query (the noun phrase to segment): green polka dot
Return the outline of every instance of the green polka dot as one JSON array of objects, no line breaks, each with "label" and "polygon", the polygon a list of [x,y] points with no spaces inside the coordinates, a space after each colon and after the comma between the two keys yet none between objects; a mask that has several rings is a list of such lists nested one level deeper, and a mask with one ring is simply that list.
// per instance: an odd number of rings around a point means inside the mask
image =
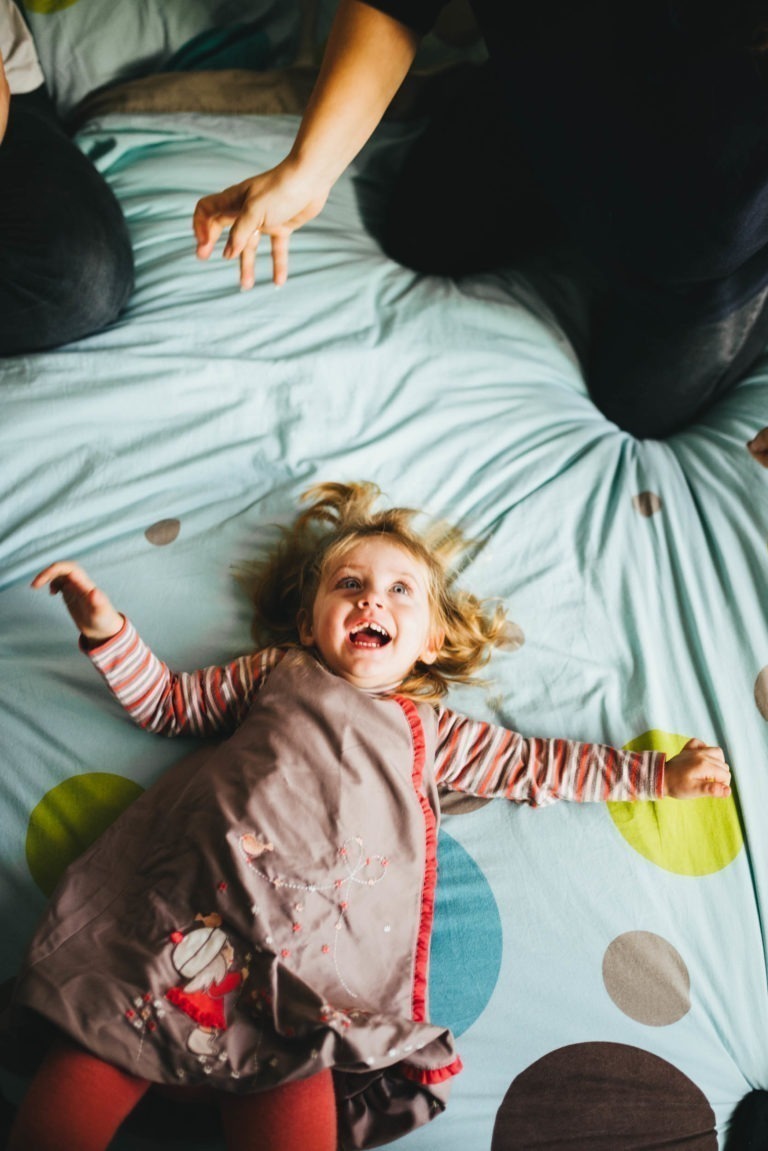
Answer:
[{"label": "green polka dot", "polygon": [[[744,844],[735,801],[732,796],[726,799],[705,797],[691,800],[665,799],[640,803],[612,802],[608,804],[610,815],[626,842],[648,860],[666,870],[680,875],[701,876],[720,871],[731,863]],[[634,751],[649,750],[664,751],[669,757],[678,754],[690,737],[652,729],[626,744],[625,749]]]},{"label": "green polka dot", "polygon": [[96,772],[70,778],[50,790],[36,806],[30,816],[26,840],[26,858],[32,878],[45,895],[50,895],[66,867],[83,853],[122,812],[142,794],[143,789],[135,782],[115,774]]},{"label": "green polka dot", "polygon": [[28,11],[37,13],[43,15],[50,15],[56,12],[63,10],[76,4],[79,0],[24,0],[23,7]]},{"label": "green polka dot", "polygon": [[23,6],[29,11],[44,15],[48,15],[65,9],[74,5],[79,0],[24,0]]}]

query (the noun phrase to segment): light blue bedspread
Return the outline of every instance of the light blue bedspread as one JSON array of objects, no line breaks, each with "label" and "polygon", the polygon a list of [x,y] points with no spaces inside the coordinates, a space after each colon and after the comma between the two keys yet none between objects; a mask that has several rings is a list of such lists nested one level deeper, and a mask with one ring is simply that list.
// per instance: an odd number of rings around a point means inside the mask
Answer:
[{"label": "light blue bedspread", "polygon": [[[530,810],[495,802],[445,817],[431,991],[433,1019],[455,1026],[465,1067],[446,1115],[397,1145],[417,1151],[510,1151],[525,1147],[524,1118],[547,1114],[597,1054],[608,1055],[616,1077],[580,1091],[592,1113],[636,1116],[641,1076],[681,1074],[679,1096],[705,1129],[710,1106],[722,1136],[733,1107],[751,1086],[768,1087],[768,834],[768,478],[744,445],[768,420],[768,375],[763,364],[696,426],[666,442],[637,442],[608,423],[591,405],[569,346],[527,284],[512,273],[471,277],[458,284],[412,273],[386,259],[362,222],[380,214],[385,182],[401,150],[401,129],[384,128],[334,190],[323,214],[293,237],[288,286],[272,287],[267,248],[259,255],[257,287],[240,294],[233,264],[195,261],[190,217],[197,197],[270,166],[286,152],[297,123],[291,118],[190,118],[109,118],[80,137],[119,195],[136,245],[137,285],[128,312],[111,330],[50,354],[13,358],[0,364],[0,757],[0,898],[5,913],[0,945],[0,980],[11,978],[60,866],[108,817],[191,746],[154,740],[130,726],[78,651],[74,629],[60,602],[28,589],[35,571],[58,557],[80,560],[166,661],[185,670],[230,658],[249,648],[249,611],[235,572],[275,540],[275,524],[293,518],[299,493],[317,480],[373,479],[391,499],[458,522],[483,542],[464,578],[474,592],[503,599],[526,639],[520,649],[495,655],[486,687],[453,693],[453,707],[527,732],[676,749],[692,735],[724,746],[734,773],[738,800]],[[149,1147],[126,1134],[120,1148]]]}]

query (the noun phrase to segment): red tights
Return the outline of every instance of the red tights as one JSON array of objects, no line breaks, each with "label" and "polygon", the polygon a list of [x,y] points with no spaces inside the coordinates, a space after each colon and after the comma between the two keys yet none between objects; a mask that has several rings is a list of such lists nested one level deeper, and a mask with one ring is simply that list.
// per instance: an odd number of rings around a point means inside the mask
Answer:
[{"label": "red tights", "polygon": [[[106,1151],[118,1128],[148,1090],[149,1082],[132,1076],[71,1045],[61,1043],[51,1051],[33,1081],[21,1105],[6,1151]],[[220,1103],[226,1148],[242,1151],[337,1151],[336,1110],[331,1073],[326,1070],[308,1079],[289,1083],[267,1092],[240,1096],[221,1093]]]}]

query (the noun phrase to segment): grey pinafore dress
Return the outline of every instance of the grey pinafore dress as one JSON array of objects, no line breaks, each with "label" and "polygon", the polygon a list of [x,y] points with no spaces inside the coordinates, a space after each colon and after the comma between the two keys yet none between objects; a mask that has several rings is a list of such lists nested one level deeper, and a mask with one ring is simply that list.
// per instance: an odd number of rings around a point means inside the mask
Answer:
[{"label": "grey pinafore dress", "polygon": [[259,1091],[330,1068],[336,1079],[342,1147],[369,1147],[390,1141],[443,1110],[450,1078],[460,1069],[449,1030],[427,1022],[427,979],[436,869],[437,800],[432,769],[436,728],[433,709],[396,697],[370,697],[329,672],[306,652],[290,651],[269,675],[242,724],[230,738],[179,763],[146,793],[67,871],[31,944],[14,996],[17,1009],[34,1010],[96,1055],[154,1083],[208,1084],[234,1093]]}]

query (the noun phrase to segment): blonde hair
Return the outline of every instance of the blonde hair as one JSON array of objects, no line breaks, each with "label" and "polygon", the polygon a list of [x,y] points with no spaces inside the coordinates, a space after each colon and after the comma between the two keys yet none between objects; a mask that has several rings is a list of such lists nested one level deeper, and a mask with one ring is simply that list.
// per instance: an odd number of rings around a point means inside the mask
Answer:
[{"label": "blonde hair", "polygon": [[374,507],[381,494],[375,483],[324,483],[312,487],[300,497],[310,504],[288,528],[282,529],[282,539],[269,557],[252,568],[249,582],[255,610],[253,633],[257,643],[298,644],[299,640],[297,620],[301,611],[311,615],[319,584],[328,564],[339,560],[354,545],[371,536],[385,536],[419,561],[426,571],[434,634],[444,633],[444,639],[434,664],[417,663],[397,690],[402,695],[433,703],[446,694],[451,683],[470,683],[490,657],[493,647],[503,644],[509,635],[505,612],[500,603],[490,606],[457,586],[457,562],[474,545],[458,529],[441,522],[432,522],[421,532],[417,532],[412,523],[421,513],[411,508],[391,508],[377,511]]}]

